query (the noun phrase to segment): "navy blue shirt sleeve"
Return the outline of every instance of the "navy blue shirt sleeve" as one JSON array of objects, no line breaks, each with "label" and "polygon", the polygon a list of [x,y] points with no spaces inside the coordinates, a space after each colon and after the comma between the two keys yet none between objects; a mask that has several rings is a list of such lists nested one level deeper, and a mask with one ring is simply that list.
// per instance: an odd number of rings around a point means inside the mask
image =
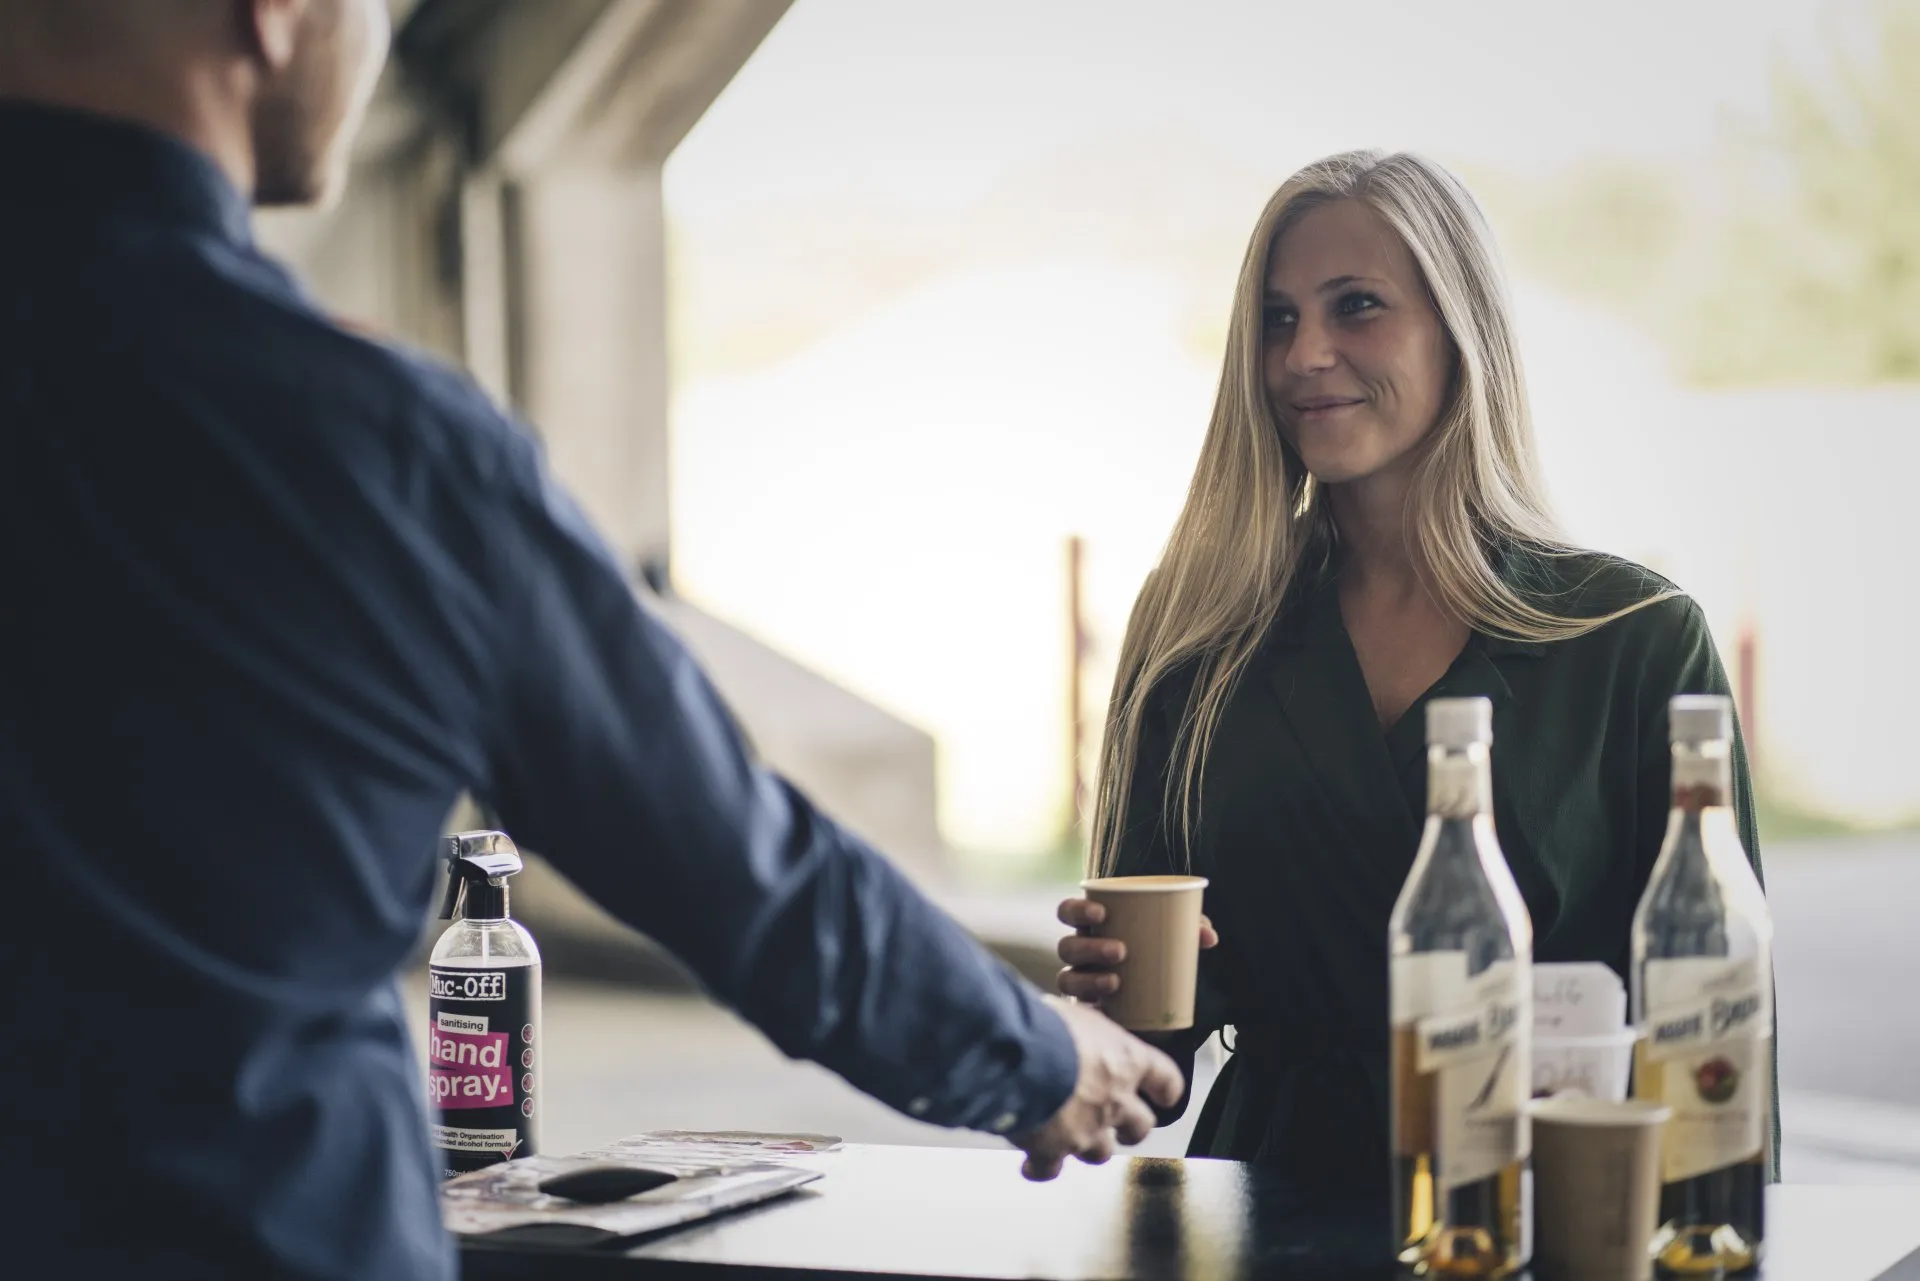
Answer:
[{"label": "navy blue shirt sleeve", "polygon": [[[0,101],[0,575],[7,605],[0,644],[0,830],[8,835],[9,894],[28,909],[0,994],[12,1040],[0,1058],[0,1130],[31,1177],[0,1200],[9,1275],[450,1279],[457,1263],[440,1221],[421,1067],[398,982],[433,896],[435,840],[462,790],[487,796],[521,837],[611,908],[684,956],[713,989],[794,1054],[812,1056],[883,1099],[934,1121],[1012,1130],[1038,1123],[1068,1095],[1075,1059],[1060,1019],[860,845],[748,756],[713,692],[541,469],[535,446],[463,377],[389,345],[340,331],[250,239],[248,204],[208,157],[178,140],[91,114]],[[93,1189],[103,1168],[140,1193],[115,1203],[105,1232]]]},{"label": "navy blue shirt sleeve", "polygon": [[550,481],[532,443],[515,433],[489,541],[500,598],[499,656],[507,687],[498,692],[490,798],[516,839],[545,856],[608,910],[678,954],[718,998],[758,1026],[788,1055],[816,1060],[886,1103],[933,1123],[1013,1134],[1040,1125],[1066,1102],[1078,1064],[1064,1024],[1030,987],[919,894],[895,868],[753,757],[717,694],[680,641],[639,599],[572,501]]}]

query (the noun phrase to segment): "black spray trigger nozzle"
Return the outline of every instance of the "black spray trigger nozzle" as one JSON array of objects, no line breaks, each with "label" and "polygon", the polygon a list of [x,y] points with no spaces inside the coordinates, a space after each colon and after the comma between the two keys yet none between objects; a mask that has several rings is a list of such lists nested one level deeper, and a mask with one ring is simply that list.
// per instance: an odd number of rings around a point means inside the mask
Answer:
[{"label": "black spray trigger nozzle", "polygon": [[454,920],[470,887],[485,885],[496,890],[501,913],[504,914],[504,879],[523,870],[523,861],[511,839],[500,831],[468,831],[444,837],[443,854],[448,872],[446,889],[439,912],[440,919]]}]

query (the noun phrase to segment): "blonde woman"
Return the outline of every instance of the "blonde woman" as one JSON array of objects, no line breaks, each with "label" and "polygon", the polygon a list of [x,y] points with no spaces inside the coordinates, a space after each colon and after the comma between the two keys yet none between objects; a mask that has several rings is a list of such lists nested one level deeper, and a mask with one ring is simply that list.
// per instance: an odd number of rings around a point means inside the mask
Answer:
[{"label": "blonde woman", "polygon": [[[1210,877],[1200,1020],[1190,1035],[1162,1038],[1191,1074],[1194,1049],[1213,1031],[1232,1024],[1231,1055],[1196,1124],[1192,1153],[1258,1161],[1293,1174],[1303,1190],[1347,1189],[1388,1198],[1386,940],[1389,914],[1414,856],[1425,807],[1423,705],[1431,697],[1486,695],[1495,705],[1495,825],[1532,917],[1537,959],[1604,961],[1626,976],[1630,920],[1662,841],[1670,793],[1665,705],[1675,693],[1728,691],[1702,612],[1667,580],[1623,560],[1569,547],[1551,515],[1538,472],[1519,355],[1490,232],[1469,193],[1446,171],[1416,156],[1350,152],[1309,165],[1281,186],[1258,221],[1239,277],[1218,398],[1183,512],[1132,613],[1113,692],[1093,831],[1096,864],[1109,875],[1193,870]],[[1063,992],[1096,1003],[1117,992],[1118,943],[1074,934],[1061,942]],[[1745,747],[1736,744],[1736,805],[1742,836],[1759,869]],[[1097,922],[1100,908],[1076,898],[1061,905],[1061,921],[1078,929]]]}]

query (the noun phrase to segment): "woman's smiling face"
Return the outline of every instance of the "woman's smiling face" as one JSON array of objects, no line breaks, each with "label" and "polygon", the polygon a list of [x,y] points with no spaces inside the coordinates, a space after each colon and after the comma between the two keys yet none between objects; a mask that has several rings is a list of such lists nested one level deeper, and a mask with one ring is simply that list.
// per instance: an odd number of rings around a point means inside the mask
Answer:
[{"label": "woman's smiling face", "polygon": [[1420,269],[1400,236],[1365,203],[1342,199],[1311,210],[1279,237],[1269,256],[1263,316],[1265,383],[1284,435],[1318,482],[1343,485],[1400,467],[1440,417],[1456,363],[1452,343],[1431,302]]}]

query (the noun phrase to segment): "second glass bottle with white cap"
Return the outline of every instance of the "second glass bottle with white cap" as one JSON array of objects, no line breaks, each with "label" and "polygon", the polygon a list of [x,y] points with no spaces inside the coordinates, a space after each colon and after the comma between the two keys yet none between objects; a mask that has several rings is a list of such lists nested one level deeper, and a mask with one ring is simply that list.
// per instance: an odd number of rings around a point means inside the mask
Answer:
[{"label": "second glass bottle with white cap", "polygon": [[1631,935],[1633,1012],[1639,1033],[1634,1076],[1634,1094],[1674,1109],[1662,1139],[1662,1201],[1655,1249],[1661,1275],[1719,1276],[1752,1270],[1763,1258],[1767,1157],[1771,1145],[1772,925],[1764,894],[1740,838],[1733,802],[1734,717],[1731,700],[1718,694],[1674,697],[1669,708],[1673,798],[1665,840],[1634,918]]},{"label": "second glass bottle with white cap", "polygon": [[1427,704],[1428,812],[1418,852],[1393,912],[1389,930],[1395,1225],[1400,1261],[1418,1274],[1445,1277],[1501,1277],[1515,1272],[1529,1260],[1531,1138],[1526,1111],[1530,1084],[1531,923],[1494,831],[1491,778],[1492,706],[1486,698],[1434,699]]}]

